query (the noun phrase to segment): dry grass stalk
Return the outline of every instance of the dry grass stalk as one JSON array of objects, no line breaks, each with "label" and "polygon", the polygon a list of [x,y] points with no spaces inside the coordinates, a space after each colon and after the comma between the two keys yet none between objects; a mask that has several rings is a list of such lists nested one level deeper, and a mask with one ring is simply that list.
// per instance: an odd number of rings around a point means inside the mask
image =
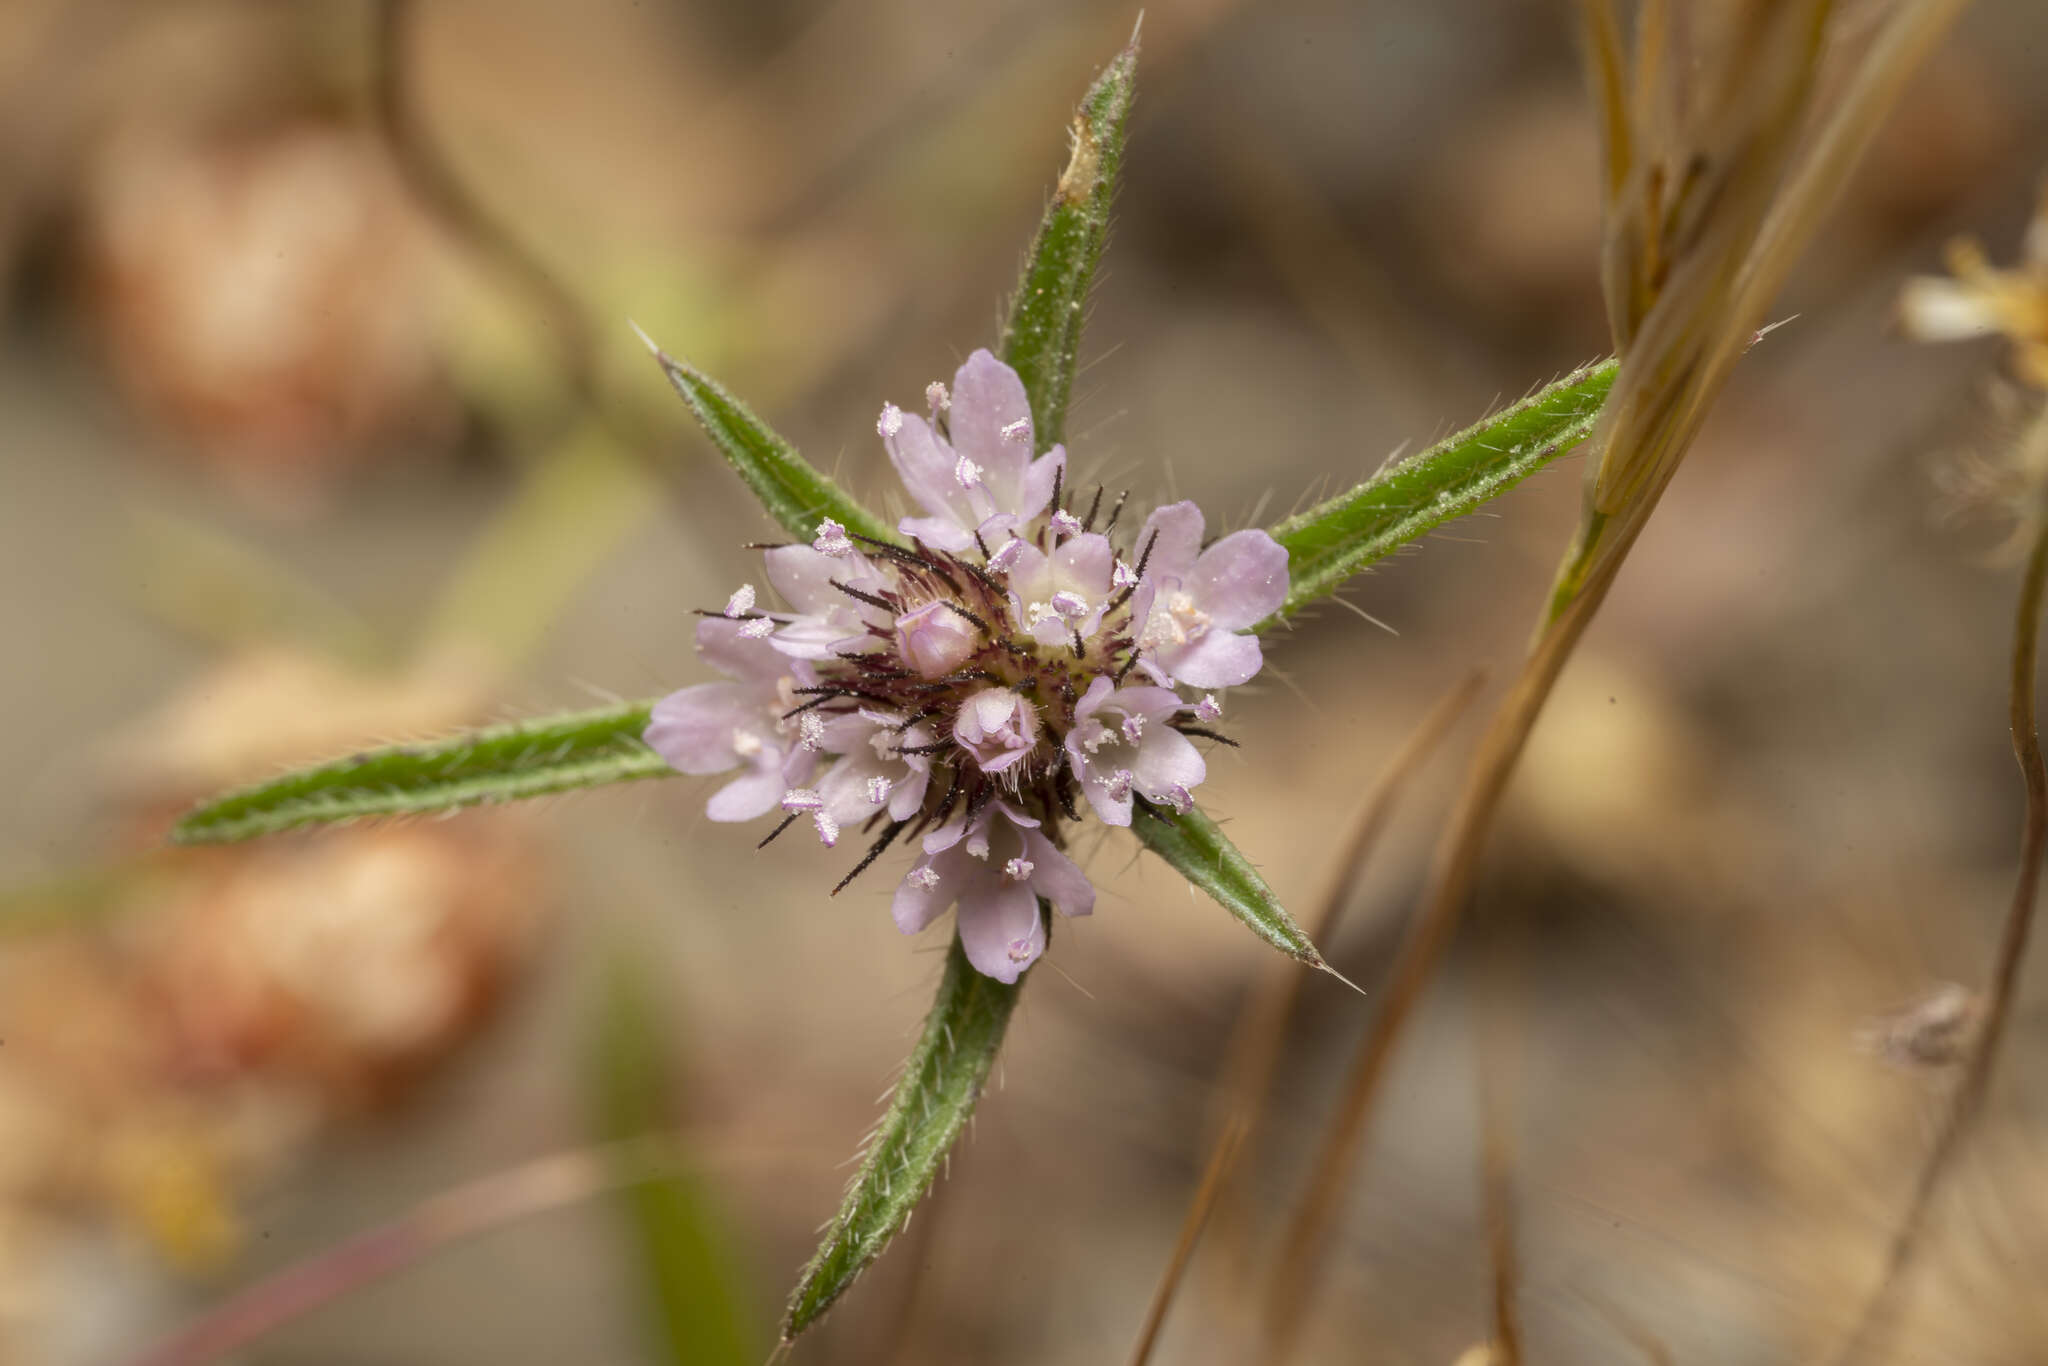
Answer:
[{"label": "dry grass stalk", "polygon": [[1670,13],[1653,0],[1639,10],[1633,84],[1624,80],[1619,25],[1607,0],[1585,0],[1583,27],[1606,138],[1608,229],[1602,274],[1624,365],[1592,443],[1586,509],[1522,671],[1482,738],[1432,867],[1432,888],[1397,956],[1378,1016],[1363,1043],[1270,1281],[1265,1310],[1268,1361],[1286,1362],[1299,1340],[1371,1107],[1397,1042],[1456,931],[1500,797],[1552,687],[1741,354],[1753,343],[1770,300],[1910,75],[1962,6],[1962,0],[1906,0],[1862,56],[1841,98],[1797,159],[1793,154],[1812,105],[1830,6],[1826,0],[1749,0]]},{"label": "dry grass stalk", "polygon": [[[1934,1145],[1921,1168],[1905,1214],[1893,1238],[1878,1285],[1834,1360],[1838,1366],[1862,1366],[1879,1360],[1897,1314],[1902,1283],[1920,1245],[1935,1196],[1944,1185],[1982,1108],[2010,1016],[2036,910],[2042,861],[2048,850],[2048,765],[2044,765],[2035,712],[2036,662],[2044,589],[2048,585],[2048,518],[2037,513],[2034,519],[2034,540],[2024,573],[2014,626],[2009,709],[2013,749],[2023,777],[2026,801],[2018,874],[1994,962],[1992,981],[1982,1007],[1982,1025],[1963,1074],[1944,1113]],[[2041,415],[2028,436],[2028,445],[2048,444],[2048,413]],[[2037,491],[2037,499],[2048,500],[2048,488]]]},{"label": "dry grass stalk", "polygon": [[626,1186],[675,1175],[681,1155],[666,1137],[650,1136],[607,1146],[575,1150],[544,1157],[469,1182],[426,1200],[396,1220],[339,1243],[244,1288],[136,1358],[131,1366],[199,1366],[233,1355],[286,1324],[418,1262],[449,1245],[540,1214],[585,1202]]},{"label": "dry grass stalk", "polygon": [[[1262,1109],[1306,975],[1291,964],[1273,964],[1240,1014],[1226,1050],[1222,1075],[1215,1089],[1218,1112],[1204,1178],[1186,1211],[1174,1251],[1153,1299],[1130,1366],[1144,1366],[1203,1230],[1216,1205],[1230,1189]],[[1383,769],[1352,822],[1323,893],[1303,928],[1315,943],[1328,943],[1402,794],[1477,695],[1484,681],[1484,671],[1474,670],[1440,698]]]},{"label": "dry grass stalk", "polygon": [[1492,1361],[1495,1366],[1522,1366],[1524,1351],[1518,1301],[1519,1265],[1515,1227],[1513,1151],[1508,1125],[1514,1109],[1509,1086],[1517,1071],[1510,1011],[1518,995],[1515,988],[1517,938],[1512,924],[1482,923],[1482,996],[1477,1007],[1477,1054],[1475,1072],[1480,1128],[1480,1178],[1482,1213],[1487,1236],[1493,1311]]}]

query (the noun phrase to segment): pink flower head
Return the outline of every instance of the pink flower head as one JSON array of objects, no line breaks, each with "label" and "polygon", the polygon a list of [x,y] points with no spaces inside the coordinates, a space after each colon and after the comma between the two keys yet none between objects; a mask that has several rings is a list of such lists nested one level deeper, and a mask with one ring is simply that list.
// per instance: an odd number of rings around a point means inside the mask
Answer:
[{"label": "pink flower head", "polygon": [[801,785],[816,765],[816,757],[798,744],[799,726],[783,717],[798,702],[792,690],[815,680],[808,666],[782,656],[764,639],[745,635],[747,623],[720,617],[700,621],[696,634],[698,653],[734,681],[701,684],[670,694],[655,705],[643,737],[648,745],[683,774],[717,774],[744,765],[748,771],[719,790],[707,802],[707,814],[714,821],[745,821],[773,811],[786,788]]},{"label": "pink flower head", "polygon": [[1202,550],[1204,518],[1194,503],[1184,501],[1155,510],[1140,533],[1137,544],[1150,547],[1144,578],[1157,589],[1139,643],[1153,676],[1197,688],[1230,687],[1249,681],[1263,665],[1258,638],[1237,633],[1271,615],[1284,601],[1288,586],[1287,551],[1262,530],[1234,532]]},{"label": "pink flower head", "polygon": [[963,815],[925,837],[924,856],[912,867],[895,894],[892,912],[898,927],[906,934],[919,932],[951,906],[958,905],[958,930],[968,959],[981,973],[1006,983],[1015,981],[1045,950],[1046,932],[1038,904],[1041,897],[1066,917],[1091,914],[1096,894],[1084,874],[1040,829],[1040,822],[999,801],[991,801],[971,822]]},{"label": "pink flower head", "polygon": [[961,704],[952,730],[953,740],[972,756],[983,773],[1002,773],[1028,757],[1038,740],[1038,712],[1031,702],[1010,689],[989,687],[969,695]]},{"label": "pink flower head", "polygon": [[1121,498],[1102,516],[1105,489],[1068,501],[1062,450],[1037,456],[1022,381],[984,350],[926,395],[930,419],[885,408],[878,430],[923,515],[903,520],[904,545],[879,545],[826,516],[813,525],[811,540],[767,551],[767,581],[789,610],[772,611],[746,586],[698,626],[699,650],[731,680],[687,688],[657,705],[646,741],[684,773],[747,770],[710,800],[712,817],[730,821],[782,811],[780,831],[806,818],[829,848],[854,831],[873,832],[848,882],[902,837],[921,840],[922,852],[894,896],[896,923],[913,932],[957,904],[959,934],[977,970],[1014,982],[1045,949],[1041,900],[1070,915],[1092,911],[1094,890],[1063,849],[1062,823],[1090,810],[1106,824],[1129,826],[1138,800],[1186,812],[1207,768],[1194,739],[1215,739],[1221,704],[1176,690],[1226,687],[1249,680],[1262,662],[1257,639],[1237,633],[1273,612],[1286,592],[1286,552],[1261,532],[1240,532],[1202,550],[1203,519],[1190,503],[1159,509],[1133,539],[1116,537]]},{"label": "pink flower head", "polygon": [[1133,793],[1177,810],[1186,809],[1190,792],[1206,778],[1206,762],[1188,738],[1170,725],[1186,705],[1176,693],[1165,687],[1134,685],[1117,688],[1110,678],[1097,676],[1079,702],[1065,744],[1072,767],[1081,779],[1081,791],[1099,818],[1109,825],[1128,826],[1132,818]]},{"label": "pink flower head", "polygon": [[951,393],[947,432],[941,435],[928,421],[890,406],[878,425],[891,460],[908,491],[929,515],[902,519],[899,530],[932,549],[961,554],[973,547],[978,532],[992,549],[1008,527],[1036,518],[1051,501],[1056,477],[1064,469],[1065,453],[1059,446],[1034,460],[1030,410],[1024,387],[1015,372],[984,349],[975,351],[957,371]]}]

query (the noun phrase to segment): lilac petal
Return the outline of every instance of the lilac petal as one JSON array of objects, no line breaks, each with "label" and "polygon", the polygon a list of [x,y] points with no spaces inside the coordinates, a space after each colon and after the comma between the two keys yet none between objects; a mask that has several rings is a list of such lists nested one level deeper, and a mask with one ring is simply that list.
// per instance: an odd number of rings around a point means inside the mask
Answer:
[{"label": "lilac petal", "polygon": [[921,931],[956,901],[964,889],[980,871],[979,865],[959,851],[947,851],[918,860],[909,871],[893,896],[891,914],[900,932],[911,935]]},{"label": "lilac petal", "polygon": [[966,526],[947,517],[934,516],[930,517],[906,517],[899,520],[898,529],[901,534],[915,539],[928,548],[955,553],[963,552],[974,546],[973,534]]},{"label": "lilac petal", "polygon": [[1183,501],[1155,509],[1141,530],[1134,545],[1134,553],[1143,556],[1147,545],[1151,545],[1150,555],[1146,559],[1145,580],[1155,583],[1186,580],[1196,564],[1205,527],[1201,510],[1192,501]]},{"label": "lilac petal", "polygon": [[1251,626],[1280,608],[1288,589],[1287,551],[1262,530],[1242,530],[1222,538],[1202,554],[1187,582],[1187,590],[1210,617],[1212,630],[1229,631]]},{"label": "lilac petal", "polygon": [[1129,788],[1114,796],[1107,784],[1099,780],[1107,777],[1108,773],[1099,769],[1095,771],[1084,770],[1081,785],[1083,795],[1098,818],[1107,825],[1126,829],[1132,823],[1134,800]]},{"label": "lilac petal", "polygon": [[1028,884],[1008,882],[993,875],[977,879],[960,897],[958,913],[959,932],[968,960],[984,975],[1011,984],[1043,953],[1047,932],[1033,890]]},{"label": "lilac petal", "polygon": [[884,724],[885,713],[862,711],[825,716],[820,734],[820,748],[825,752],[833,754],[862,754],[870,756],[874,753],[869,744],[870,739]]},{"label": "lilac petal", "polygon": [[740,822],[754,819],[776,808],[787,786],[777,767],[770,766],[755,770],[735,779],[721,788],[707,802],[706,811],[710,820],[722,822]]},{"label": "lilac petal", "polygon": [[956,474],[958,456],[922,417],[900,413],[900,424],[892,435],[885,435],[885,446],[896,471],[913,499],[934,517],[960,528],[972,527],[976,520],[967,489],[963,488]]},{"label": "lilac petal", "polygon": [[1115,688],[1114,682],[1107,675],[1098,675],[1092,680],[1076,706],[1074,716],[1077,730],[1081,723],[1092,719],[1097,711],[1106,703]]},{"label": "lilac petal", "polygon": [[924,767],[911,769],[895,783],[888,798],[887,809],[892,820],[901,821],[909,820],[921,809],[929,786],[929,762]]},{"label": "lilac petal", "polygon": [[1097,534],[1082,534],[1069,539],[1056,549],[1053,555],[1053,575],[1060,587],[1075,590],[1094,600],[1106,598],[1110,592],[1115,556],[1114,549],[1107,537]]},{"label": "lilac petal", "polygon": [[772,682],[789,671],[789,664],[766,639],[741,635],[748,622],[719,617],[700,620],[694,633],[698,654],[720,671],[732,677],[749,681]]},{"label": "lilac petal", "polygon": [[825,805],[823,809],[842,824],[851,824],[865,819],[879,809],[881,805],[868,799],[869,778],[885,775],[883,766],[870,751],[866,754],[849,754],[838,759],[817,783],[816,790]]},{"label": "lilac petal", "polygon": [[925,835],[922,841],[922,848],[927,855],[935,855],[952,848],[968,834],[968,823],[964,812],[956,815],[943,825]]},{"label": "lilac petal", "polygon": [[864,635],[848,637],[849,618],[810,616],[801,617],[777,630],[769,639],[771,646],[788,660],[824,660],[832,658],[836,651],[850,651],[863,644],[873,645],[874,637]]},{"label": "lilac petal", "polygon": [[[1033,441],[1028,397],[1017,373],[984,349],[978,349],[956,371],[948,427],[954,449],[981,468],[983,481],[998,511],[1020,513],[1027,467],[1032,463]],[[1024,425],[1020,433],[1014,425],[1021,421]],[[1006,428],[1017,434],[1005,436]]]},{"label": "lilac petal", "polygon": [[792,544],[765,551],[764,558],[768,580],[780,596],[800,614],[820,614],[831,608],[853,605],[852,600],[830,585],[834,579],[857,584],[874,575],[858,557],[837,558],[825,555],[808,545]]},{"label": "lilac petal", "polygon": [[1116,690],[1113,703],[1127,714],[1145,716],[1148,722],[1161,721],[1181,710],[1185,705],[1179,695],[1168,688],[1139,685],[1129,685]]},{"label": "lilac petal", "polygon": [[1236,686],[1247,681],[1257,673],[1262,665],[1262,655],[1258,638],[1212,629],[1199,640],[1184,646],[1162,649],[1157,652],[1157,660],[1179,683],[1192,687],[1210,689]]},{"label": "lilac petal", "polygon": [[[1021,520],[1027,521],[1035,517],[1050,504],[1054,487],[1063,478],[1066,462],[1064,446],[1056,445],[1044,455],[1033,461],[1023,475],[1016,507],[1009,509]],[[992,549],[996,542],[990,541]]]},{"label": "lilac petal", "polygon": [[653,709],[642,739],[680,773],[700,775],[726,771],[742,761],[734,745],[736,733],[755,735],[767,729],[755,689],[739,683],[719,682],[686,687],[661,699]]},{"label": "lilac petal", "polygon": [[1024,832],[1025,855],[1034,863],[1030,884],[1034,892],[1049,901],[1062,916],[1072,917],[1093,914],[1096,894],[1094,888],[1077,864],[1051,843],[1049,839],[1036,829]]},{"label": "lilac petal", "polygon": [[1176,786],[1191,791],[1206,778],[1206,764],[1203,756],[1188,738],[1177,731],[1162,726],[1148,734],[1131,762],[1135,785],[1149,800],[1167,802]]}]

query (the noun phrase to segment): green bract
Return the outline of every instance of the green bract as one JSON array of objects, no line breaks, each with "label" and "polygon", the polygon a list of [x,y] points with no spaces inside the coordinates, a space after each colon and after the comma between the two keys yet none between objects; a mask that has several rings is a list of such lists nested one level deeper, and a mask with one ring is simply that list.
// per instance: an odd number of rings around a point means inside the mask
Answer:
[{"label": "green bract", "polygon": [[303,770],[214,799],[186,816],[172,830],[173,841],[188,844],[231,842],[311,824],[339,823],[369,817],[443,811],[669,774],[673,771],[640,740],[652,703],[634,702],[597,710],[565,714],[474,731],[439,741],[379,748]]}]

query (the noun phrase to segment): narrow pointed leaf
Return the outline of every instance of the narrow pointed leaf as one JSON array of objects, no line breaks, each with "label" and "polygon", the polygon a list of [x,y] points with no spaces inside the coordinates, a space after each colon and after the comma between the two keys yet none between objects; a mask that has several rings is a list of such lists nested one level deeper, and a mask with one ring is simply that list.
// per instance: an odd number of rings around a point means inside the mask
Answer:
[{"label": "narrow pointed leaf", "polygon": [[722,454],[776,522],[791,536],[809,542],[821,521],[830,517],[859,535],[891,542],[898,540],[891,525],[858,504],[726,389],[686,362],[675,359],[648,342],[664,372]]},{"label": "narrow pointed leaf", "polygon": [[1306,606],[1333,593],[1368,566],[1447,521],[1466,514],[1505,491],[1584,439],[1591,431],[1614,380],[1618,362],[1610,360],[1581,369],[1418,454],[1389,467],[1355,487],[1273,527],[1271,533],[1289,553],[1290,590],[1280,609],[1257,628],[1267,630]]},{"label": "narrow pointed leaf", "polygon": [[188,815],[172,831],[173,842],[189,844],[231,842],[312,824],[347,821],[367,817],[443,811],[673,773],[672,769],[640,739],[653,703],[642,701],[587,712],[563,714],[468,732],[438,741],[381,748],[309,768],[217,798]]},{"label": "narrow pointed leaf", "polygon": [[1037,448],[1042,451],[1063,440],[1065,417],[1076,367],[1087,296],[1108,235],[1112,203],[1123,153],[1127,121],[1134,95],[1138,45],[1136,36],[1107,66],[1084,97],[1072,123],[1070,157],[1031,248],[1003,330],[1000,356],[1019,373],[1030,399]]},{"label": "narrow pointed leaf", "polygon": [[1134,806],[1132,829],[1140,840],[1192,883],[1233,914],[1265,942],[1310,966],[1328,970],[1323,958],[1279,902],[1269,886],[1212,819],[1196,809],[1177,814],[1140,800]]},{"label": "narrow pointed leaf", "polygon": [[875,1258],[906,1222],[971,1115],[998,1050],[1023,981],[1007,986],[973,969],[956,934],[932,1010],[838,1214],[793,1295],[785,1318],[784,1339],[791,1340],[813,1324]]}]

